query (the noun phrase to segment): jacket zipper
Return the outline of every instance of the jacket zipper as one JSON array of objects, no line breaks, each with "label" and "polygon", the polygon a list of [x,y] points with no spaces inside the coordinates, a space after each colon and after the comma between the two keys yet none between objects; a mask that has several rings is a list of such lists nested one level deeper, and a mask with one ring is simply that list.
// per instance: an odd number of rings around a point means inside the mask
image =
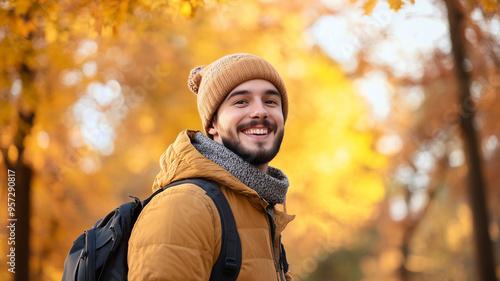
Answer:
[{"label": "jacket zipper", "polygon": [[279,274],[279,278],[283,281],[285,280],[283,274],[281,267],[281,262],[280,264],[279,259],[276,254],[275,240],[276,232],[276,227],[272,216],[266,207],[266,211],[268,218],[271,231],[271,246],[273,250],[273,260],[277,269],[278,269]]}]

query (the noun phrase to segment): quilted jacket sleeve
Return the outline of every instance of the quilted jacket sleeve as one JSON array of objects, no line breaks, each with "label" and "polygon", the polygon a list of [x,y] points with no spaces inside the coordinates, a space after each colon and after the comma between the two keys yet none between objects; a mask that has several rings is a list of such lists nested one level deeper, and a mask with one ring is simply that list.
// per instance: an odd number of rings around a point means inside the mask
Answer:
[{"label": "quilted jacket sleeve", "polygon": [[128,279],[132,281],[141,280],[209,280],[211,271],[220,251],[220,241],[221,231],[220,220],[215,206],[211,199],[199,188],[190,184],[184,184],[169,189],[159,194],[148,204],[139,217],[135,225],[129,242],[128,259],[129,270]]}]

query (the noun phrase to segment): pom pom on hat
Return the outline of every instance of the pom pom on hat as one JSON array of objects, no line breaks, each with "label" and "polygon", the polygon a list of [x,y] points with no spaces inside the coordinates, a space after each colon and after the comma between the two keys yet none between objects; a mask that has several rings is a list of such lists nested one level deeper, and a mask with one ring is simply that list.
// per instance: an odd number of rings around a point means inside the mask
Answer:
[{"label": "pom pom on hat", "polygon": [[285,85],[281,77],[275,68],[268,62],[263,59],[253,55],[247,54],[232,54],[224,57],[207,66],[200,66],[193,69],[190,73],[188,80],[188,85],[193,93],[197,94],[197,99],[198,109],[202,122],[205,133],[209,136],[208,131],[215,113],[228,94],[237,86],[247,81],[255,79],[262,79],[271,82],[277,89],[281,95],[283,116],[286,122],[288,110],[288,99]]},{"label": "pom pom on hat", "polygon": [[198,94],[198,92],[203,75],[201,73],[205,68],[204,66],[200,66],[191,70],[188,80],[188,85],[190,89],[193,93]]}]

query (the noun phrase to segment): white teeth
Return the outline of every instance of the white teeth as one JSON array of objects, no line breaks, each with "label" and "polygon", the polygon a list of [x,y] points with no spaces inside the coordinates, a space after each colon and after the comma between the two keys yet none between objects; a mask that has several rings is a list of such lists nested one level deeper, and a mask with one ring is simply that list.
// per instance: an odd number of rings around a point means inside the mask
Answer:
[{"label": "white teeth", "polygon": [[268,129],[266,128],[262,128],[264,129],[252,129],[244,131],[245,134],[260,135],[264,135],[268,133]]}]

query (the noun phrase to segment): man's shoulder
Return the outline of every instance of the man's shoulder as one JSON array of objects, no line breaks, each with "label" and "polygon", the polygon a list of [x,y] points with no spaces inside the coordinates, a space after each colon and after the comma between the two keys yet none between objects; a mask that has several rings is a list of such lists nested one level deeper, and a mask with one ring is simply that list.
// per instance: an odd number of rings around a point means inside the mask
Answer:
[{"label": "man's shoulder", "polygon": [[180,200],[197,200],[205,202],[211,201],[204,190],[197,185],[190,182],[180,183],[174,186],[168,187],[162,192],[157,195],[151,200],[150,204],[156,202],[160,202],[165,200],[169,200],[173,199],[177,201]]},{"label": "man's shoulder", "polygon": [[[217,214],[217,209],[214,203],[202,188],[193,183],[187,182],[185,183],[180,183],[174,186],[169,187],[165,190],[154,197],[144,209],[142,213],[155,212],[167,212],[174,211],[180,216],[192,213],[192,209],[198,212],[202,212],[209,213],[212,218],[215,218]],[[184,210],[184,212],[179,212],[179,210]]]}]

